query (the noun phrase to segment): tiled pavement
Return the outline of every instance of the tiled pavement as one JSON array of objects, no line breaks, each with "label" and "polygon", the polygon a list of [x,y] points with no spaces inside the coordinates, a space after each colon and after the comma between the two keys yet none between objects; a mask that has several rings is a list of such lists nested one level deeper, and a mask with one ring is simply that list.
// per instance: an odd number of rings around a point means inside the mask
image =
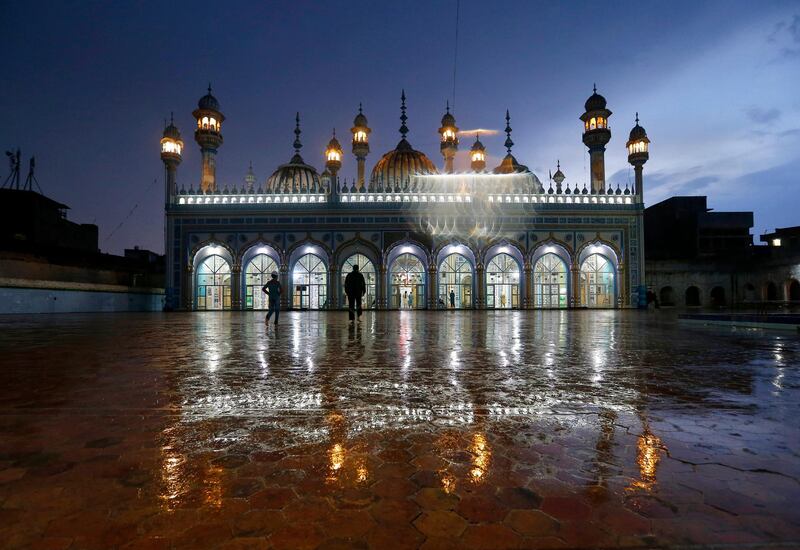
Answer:
[{"label": "tiled pavement", "polygon": [[540,548],[716,546],[720,548],[800,547],[800,343],[796,335],[681,327],[667,313],[572,312],[436,313],[415,312],[367,313],[361,327],[349,328],[344,313],[284,313],[277,332],[252,313],[69,315],[0,318],[0,548]]}]

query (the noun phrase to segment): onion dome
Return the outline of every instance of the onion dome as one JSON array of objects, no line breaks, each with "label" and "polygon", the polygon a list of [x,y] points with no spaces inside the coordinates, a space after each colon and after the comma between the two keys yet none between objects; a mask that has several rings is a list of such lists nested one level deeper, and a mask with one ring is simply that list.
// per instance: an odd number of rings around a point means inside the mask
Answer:
[{"label": "onion dome", "polygon": [[307,193],[320,188],[320,181],[319,176],[315,168],[305,163],[300,154],[301,145],[300,138],[299,112],[296,117],[295,139],[294,143],[295,153],[289,162],[280,166],[268,179],[266,184],[267,192],[276,193]]},{"label": "onion dome", "polygon": [[336,137],[335,130],[334,128],[332,138],[329,142],[327,146],[327,150],[333,150],[337,151],[342,152],[342,148]]},{"label": "onion dome", "polygon": [[441,127],[451,127],[455,126],[455,120],[454,116],[450,113],[449,108],[449,99],[446,105],[446,112],[443,116],[441,120]]},{"label": "onion dome", "polygon": [[356,127],[364,127],[368,126],[368,122],[366,117],[362,111],[362,105],[363,104],[359,103],[359,111],[354,119],[353,126]]},{"label": "onion dome", "polygon": [[379,181],[381,185],[394,187],[399,185],[403,185],[416,175],[425,174],[438,174],[436,167],[430,159],[423,153],[414,149],[406,139],[408,132],[404,90],[401,96],[401,120],[402,124],[400,129],[401,139],[394,150],[388,152],[377,162],[372,171],[370,180],[373,185],[377,185]]},{"label": "onion dome", "polygon": [[586,100],[585,105],[585,109],[587,112],[591,111],[602,110],[606,109],[607,103],[606,99],[601,95],[597,93],[596,85],[594,85],[593,90],[593,94]]},{"label": "onion dome", "polygon": [[640,127],[638,116],[638,111],[636,114],[635,125],[632,129],[629,135],[629,141],[637,141],[648,137],[645,130],[641,125]]},{"label": "onion dome", "polygon": [[557,170],[553,175],[552,179],[556,182],[556,184],[560,186],[563,181],[565,180],[565,176],[564,174],[560,169],[560,161],[557,161]]},{"label": "onion dome", "polygon": [[198,108],[201,109],[219,111],[220,107],[218,100],[212,95],[211,91],[211,87],[210,82],[208,88],[208,93],[201,98],[198,102]]},{"label": "onion dome", "polygon": [[480,151],[485,151],[485,146],[480,142],[478,134],[476,134],[476,140],[472,146],[470,150],[473,152]]},{"label": "onion dome", "polygon": [[163,134],[163,137],[178,141],[182,138],[178,129],[174,124],[173,116],[171,112],[170,124],[165,127]]}]

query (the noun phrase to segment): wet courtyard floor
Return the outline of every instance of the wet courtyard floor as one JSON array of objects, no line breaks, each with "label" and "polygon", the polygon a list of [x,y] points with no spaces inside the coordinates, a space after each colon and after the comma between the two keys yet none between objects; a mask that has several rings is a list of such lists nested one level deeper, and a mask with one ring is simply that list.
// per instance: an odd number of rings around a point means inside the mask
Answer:
[{"label": "wet courtyard floor", "polygon": [[277,330],[256,313],[98,314],[0,317],[0,542],[2,548],[499,548],[714,547],[723,548],[800,547],[800,338],[790,333],[682,326],[670,314],[616,311],[431,313],[405,312],[366,313],[360,326],[349,327],[345,313],[283,313]]}]

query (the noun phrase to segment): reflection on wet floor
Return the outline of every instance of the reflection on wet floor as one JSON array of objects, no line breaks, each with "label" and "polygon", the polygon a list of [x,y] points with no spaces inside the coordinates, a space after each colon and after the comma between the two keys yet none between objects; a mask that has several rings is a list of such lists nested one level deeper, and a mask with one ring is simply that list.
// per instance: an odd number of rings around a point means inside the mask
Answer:
[{"label": "reflection on wet floor", "polygon": [[469,548],[619,546],[794,543],[800,540],[800,426],[800,344],[796,337],[755,331],[680,327],[664,314],[616,311],[436,313],[405,311],[367,314],[359,325],[349,327],[344,313],[285,313],[280,327],[265,326],[259,313],[72,315],[0,318],[0,536],[7,546],[94,547],[286,547],[349,546],[383,548],[452,545]]}]

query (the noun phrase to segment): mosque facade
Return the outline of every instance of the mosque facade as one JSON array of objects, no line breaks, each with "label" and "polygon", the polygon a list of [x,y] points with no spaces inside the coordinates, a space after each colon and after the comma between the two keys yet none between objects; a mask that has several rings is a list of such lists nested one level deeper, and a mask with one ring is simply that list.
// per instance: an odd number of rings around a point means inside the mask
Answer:
[{"label": "mosque facade", "polygon": [[345,154],[335,134],[324,151],[324,171],[320,173],[302,158],[300,116],[296,115],[294,154],[263,182],[257,182],[251,168],[239,187],[218,186],[214,162],[223,143],[222,128],[225,118],[210,88],[193,113],[196,122],[195,139],[201,150],[201,180],[195,185],[177,187],[177,173],[185,146],[178,129],[171,121],[161,139],[161,158],[165,167],[165,239],[167,308],[186,310],[232,310],[267,309],[262,287],[276,271],[283,286],[282,309],[345,309],[344,277],[357,264],[368,282],[364,306],[376,309],[526,309],[549,308],[632,308],[645,304],[643,240],[643,165],[648,160],[649,139],[637,118],[626,145],[636,176],[633,188],[607,185],[603,155],[611,137],[607,101],[596,90],[586,101],[582,115],[583,141],[590,155],[591,185],[568,184],[560,166],[544,183],[512,154],[510,115],[506,112],[506,154],[497,167],[487,167],[487,152],[478,135],[469,147],[470,171],[456,174],[453,164],[459,145],[459,130],[449,105],[438,129],[443,164],[440,169],[425,153],[414,149],[409,140],[405,93],[401,95],[400,140],[395,148],[379,158],[367,176],[371,128],[360,106],[349,136],[358,174],[350,183],[338,176]]}]

